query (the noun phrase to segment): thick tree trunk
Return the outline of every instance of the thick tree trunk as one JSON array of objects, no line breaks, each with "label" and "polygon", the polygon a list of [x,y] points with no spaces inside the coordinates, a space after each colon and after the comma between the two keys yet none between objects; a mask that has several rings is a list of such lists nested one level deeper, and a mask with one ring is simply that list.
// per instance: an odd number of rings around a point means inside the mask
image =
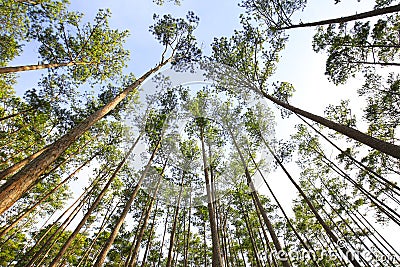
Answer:
[{"label": "thick tree trunk", "polygon": [[15,203],[30,187],[34,183],[40,178],[40,176],[50,164],[56,160],[65,150],[92,126],[106,115],[112,110],[136,88],[151,75],[159,70],[163,66],[167,64],[170,60],[168,60],[161,63],[154,68],[150,70],[119,94],[112,100],[104,106],[95,112],[75,127],[68,133],[48,147],[48,149],[39,156],[24,167],[4,184],[0,188],[0,215]]},{"label": "thick tree trunk", "polygon": [[394,157],[400,160],[400,147],[396,145],[383,141],[368,135],[350,127],[334,122],[319,116],[290,105],[271,96],[264,92],[262,92],[263,96],[269,100],[280,106],[297,114],[305,117],[311,120],[327,127],[348,137],[364,144],[384,153]]},{"label": "thick tree trunk", "polygon": [[33,154],[27,157],[21,161],[15,164],[0,172],[0,180],[6,180],[8,176],[9,176],[15,173],[26,165],[33,160],[42,154],[49,146],[46,146]]},{"label": "thick tree trunk", "polygon": [[212,187],[210,183],[210,180],[208,172],[208,166],[207,162],[206,155],[204,140],[204,130],[201,126],[200,133],[202,153],[203,164],[205,179],[206,188],[208,204],[207,206],[208,208],[209,218],[211,230],[213,255],[212,260],[212,267],[223,267],[223,264],[221,256],[221,252],[218,235],[217,227],[216,223],[214,206],[213,199]]},{"label": "thick tree trunk", "polygon": [[60,183],[49,192],[36,203],[25,211],[15,220],[3,230],[0,233],[0,237],[4,236],[6,234],[22,220],[47,199],[55,192],[73,177],[86,165],[96,156],[96,154],[86,161],[80,166],[72,173]]},{"label": "thick tree trunk", "polygon": [[69,62],[67,63],[55,63],[36,65],[26,65],[22,66],[6,67],[0,67],[0,74],[11,73],[27,71],[54,68],[70,66],[79,65],[88,65],[93,63],[79,62]]},{"label": "thick tree trunk", "polygon": [[142,172],[141,176],[136,185],[130,197],[125,205],[123,210],[114,227],[109,237],[103,247],[93,267],[101,267],[104,263],[107,255],[115,239],[116,238],[121,227],[137,194],[149,170],[159,148],[161,141],[160,139],[155,147],[147,164],[144,171]]},{"label": "thick tree trunk", "polygon": [[324,20],[315,22],[303,23],[288,26],[279,28],[278,30],[283,30],[287,29],[300,28],[306,27],[319,26],[336,23],[343,23],[351,21],[359,20],[372,17],[396,12],[400,11],[400,5],[393,5],[395,6],[391,6],[361,13],[349,16],[332,19]]},{"label": "thick tree trunk", "polygon": [[93,203],[87,211],[82,219],[71,235],[69,237],[60,250],[49,266],[54,267],[58,264],[76,236],[78,235],[81,229],[85,224],[94,210],[95,210],[100,203],[109,188],[117,175],[121,169],[125,164],[126,161],[133,151],[135,147],[141,138],[140,134],[136,140],[130,148],[123,159],[119,164],[106,184]]}]

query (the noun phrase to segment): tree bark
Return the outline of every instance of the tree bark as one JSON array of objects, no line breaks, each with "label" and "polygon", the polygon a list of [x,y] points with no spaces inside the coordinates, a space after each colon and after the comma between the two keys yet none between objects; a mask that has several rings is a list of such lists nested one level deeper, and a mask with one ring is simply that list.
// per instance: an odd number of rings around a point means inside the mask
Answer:
[{"label": "tree bark", "polygon": [[383,141],[368,135],[350,127],[340,124],[303,110],[293,106],[289,104],[279,100],[269,95],[263,91],[262,95],[269,100],[278,105],[299,115],[303,116],[311,120],[327,127],[348,137],[364,144],[381,152],[389,155],[398,159],[400,159],[400,147],[396,145]]},{"label": "tree bark", "polygon": [[21,161],[15,164],[0,172],[0,180],[6,180],[8,176],[12,175],[25,166],[30,162],[39,156],[46,150],[47,150],[49,146],[46,146],[33,154],[27,157]]},{"label": "tree bark", "polygon": [[27,71],[54,68],[70,66],[79,65],[88,65],[93,63],[79,62],[69,62],[67,63],[54,63],[35,65],[26,65],[22,66],[6,67],[0,67],[0,74],[11,73]]},{"label": "tree bark", "polygon": [[23,219],[28,215],[36,208],[48,198],[56,191],[61,187],[73,177],[87,164],[96,156],[96,154],[86,161],[80,166],[72,173],[60,183],[49,192],[36,203],[25,211],[15,220],[8,226],[3,230],[0,233],[0,237],[4,236],[6,234],[14,227]]},{"label": "tree bark", "polygon": [[216,223],[213,199],[212,188],[210,184],[210,178],[209,178],[207,162],[205,149],[204,138],[204,130],[202,126],[200,129],[200,135],[202,152],[203,164],[205,180],[207,196],[208,203],[207,207],[208,207],[209,218],[211,230],[213,255],[212,260],[212,267],[223,267],[223,264],[221,256],[221,251],[219,243],[218,233]]},{"label": "tree bark", "polygon": [[0,215],[15,203],[30,187],[34,183],[38,180],[40,176],[50,164],[56,160],[68,147],[98,121],[106,115],[112,110],[136,88],[151,75],[159,70],[163,66],[167,64],[172,59],[168,59],[150,70],[125,89],[112,100],[91,115],[75,127],[68,133],[48,147],[48,149],[39,156],[24,167],[4,184],[0,188]]},{"label": "tree bark", "polygon": [[395,6],[391,6],[370,11],[364,12],[357,14],[344,17],[313,22],[296,24],[297,25],[292,25],[285,27],[278,28],[278,30],[283,30],[287,29],[300,28],[316,26],[320,26],[329,24],[338,23],[343,23],[356,20],[359,20],[372,17],[396,12],[400,11],[400,5],[393,5]]}]

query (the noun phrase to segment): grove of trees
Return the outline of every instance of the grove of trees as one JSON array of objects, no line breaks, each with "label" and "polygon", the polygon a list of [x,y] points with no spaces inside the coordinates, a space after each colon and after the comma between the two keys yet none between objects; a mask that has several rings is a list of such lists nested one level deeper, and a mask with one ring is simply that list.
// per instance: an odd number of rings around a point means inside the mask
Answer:
[{"label": "grove of trees", "polygon": [[[262,267],[319,266],[400,266],[400,246],[392,240],[400,237],[400,178],[400,75],[396,72],[400,64],[400,1],[376,0],[373,10],[364,10],[359,0],[359,12],[336,18],[299,19],[310,3],[303,0],[243,0],[239,3],[242,13],[239,18],[225,18],[239,21],[240,25],[231,36],[215,36],[211,44],[200,43],[196,38],[196,30],[201,22],[194,9],[182,17],[156,13],[149,31],[159,46],[159,61],[146,63],[153,66],[140,75],[126,72],[131,52],[126,46],[130,31],[111,27],[113,15],[109,9],[100,9],[93,19],[85,15],[85,10],[73,11],[68,0],[0,0],[0,266],[117,266],[134,267],[210,266],[217,267],[242,266]],[[309,103],[291,104],[292,97],[303,92],[292,85],[289,72],[286,81],[275,81],[274,76],[291,31],[301,31],[312,26],[315,30],[310,47],[326,59],[325,77],[333,84],[346,86],[351,79],[362,80],[361,88],[347,88],[356,91],[362,110],[355,111],[348,99],[327,106],[323,115],[310,112]],[[38,72],[36,86],[17,93],[19,78],[27,72]],[[205,82],[177,84],[168,74],[188,75],[198,72]],[[28,48],[38,57],[38,64],[14,65],[15,60],[23,61]],[[295,124],[289,139],[277,125],[283,121]],[[181,1],[156,0],[147,5],[180,5]],[[277,187],[271,184],[271,176],[277,177],[292,188]],[[326,1],[327,9],[342,4],[340,0]]]}]

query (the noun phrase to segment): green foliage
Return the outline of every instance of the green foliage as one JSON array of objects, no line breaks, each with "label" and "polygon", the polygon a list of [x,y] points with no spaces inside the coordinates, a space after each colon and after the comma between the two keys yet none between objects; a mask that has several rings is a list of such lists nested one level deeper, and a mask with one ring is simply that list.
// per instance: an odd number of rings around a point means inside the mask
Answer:
[{"label": "green foliage", "polygon": [[74,63],[68,70],[68,76],[76,82],[82,83],[89,79],[93,81],[102,81],[106,79],[115,79],[121,72],[125,64],[129,57],[129,52],[123,48],[123,44],[128,36],[128,31],[122,31],[111,29],[109,25],[108,20],[112,13],[108,10],[99,10],[94,20],[93,24],[89,23],[81,25],[83,14],[70,12],[63,13],[57,22],[37,32],[37,38],[40,43],[39,52],[42,61],[48,63]]},{"label": "green foliage", "polygon": [[313,41],[313,47],[316,52],[326,50],[328,57],[326,63],[326,75],[336,84],[344,84],[350,77],[354,77],[359,70],[363,69],[365,64],[369,63],[377,65],[381,64],[390,63],[398,59],[399,46],[398,43],[399,15],[391,15],[383,19],[379,19],[372,27],[370,21],[362,22],[356,21],[351,29],[347,24],[336,25],[332,24],[327,27],[319,27]]},{"label": "green foliage", "polygon": [[161,17],[155,14],[154,13],[153,18],[157,22],[150,27],[150,31],[155,37],[165,48],[165,50],[162,56],[162,62],[164,59],[164,55],[168,48],[172,48],[172,65],[181,70],[185,70],[192,67],[192,63],[198,61],[201,55],[201,50],[197,47],[197,43],[193,33],[197,27],[200,19],[191,11],[186,15],[186,20],[182,18],[174,18],[169,14]]}]

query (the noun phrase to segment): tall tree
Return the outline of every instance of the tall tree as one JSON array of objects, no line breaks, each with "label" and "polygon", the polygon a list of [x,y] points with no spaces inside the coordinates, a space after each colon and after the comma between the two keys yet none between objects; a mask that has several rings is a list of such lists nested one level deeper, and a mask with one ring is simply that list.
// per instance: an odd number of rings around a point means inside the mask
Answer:
[{"label": "tall tree", "polygon": [[151,29],[152,32],[165,48],[165,52],[172,46],[172,51],[168,58],[164,58],[165,53],[163,53],[161,61],[157,66],[151,69],[111,100],[104,106],[92,114],[76,126],[68,133],[55,142],[43,153],[23,168],[4,184],[0,187],[0,214],[6,210],[26,192],[32,184],[38,180],[46,168],[55,160],[80,136],[117,106],[123,99],[136,90],[139,85],[151,75],[156,72],[163,66],[170,62],[178,66],[181,64],[185,65],[196,59],[200,55],[200,50],[195,47],[196,43],[192,34],[197,25],[198,19],[192,12],[187,17],[188,21],[181,19],[175,19],[168,15],[160,19]]}]

